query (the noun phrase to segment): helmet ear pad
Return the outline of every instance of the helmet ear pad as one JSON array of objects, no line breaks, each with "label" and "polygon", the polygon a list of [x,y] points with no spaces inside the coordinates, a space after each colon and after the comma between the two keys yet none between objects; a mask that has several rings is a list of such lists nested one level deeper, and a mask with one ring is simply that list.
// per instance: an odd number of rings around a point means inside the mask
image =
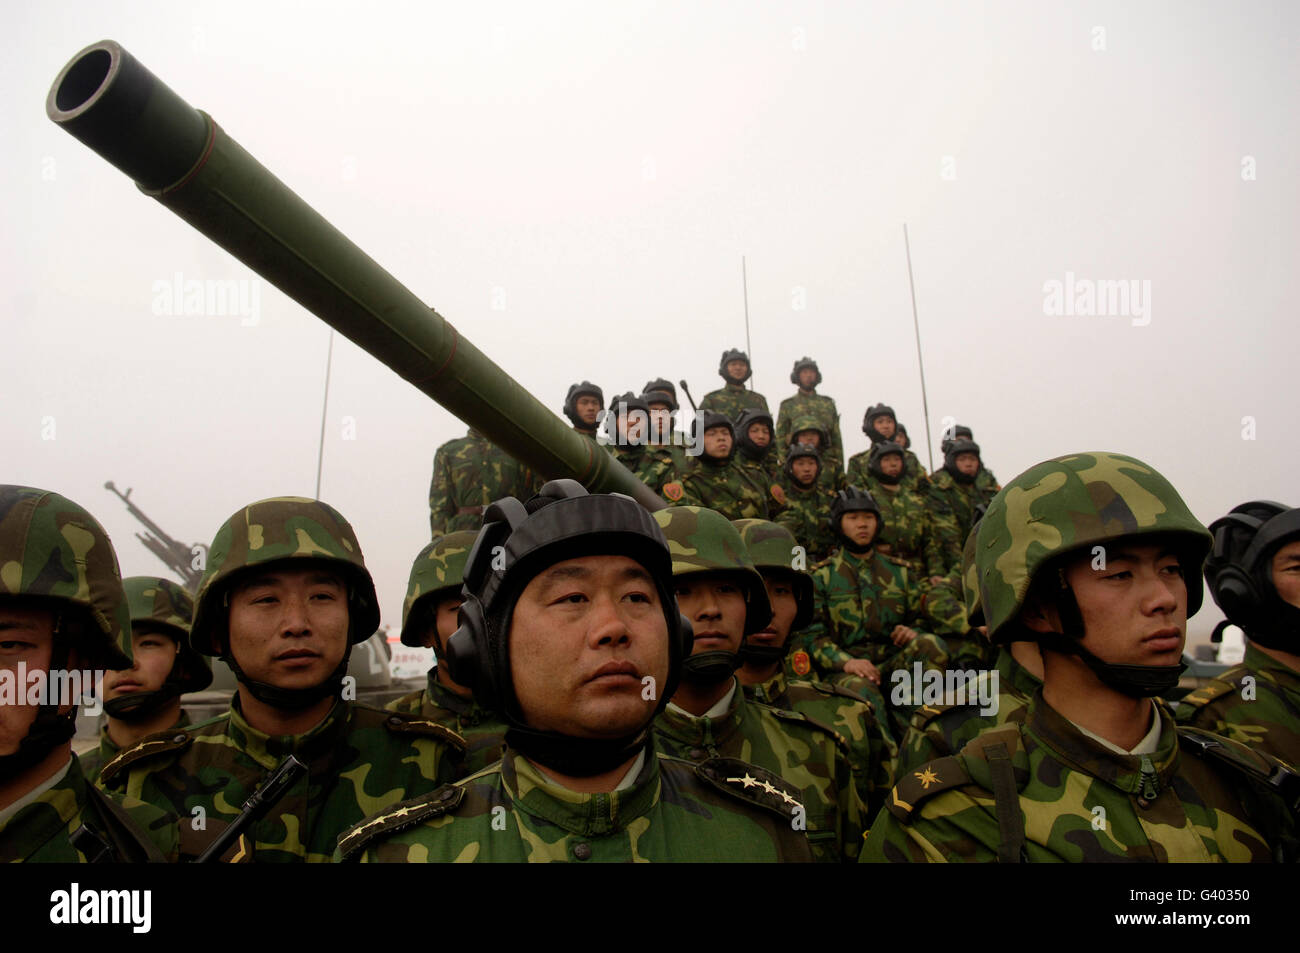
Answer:
[{"label": "helmet ear pad", "polygon": [[487,620],[480,600],[474,595],[466,593],[458,611],[458,628],[446,639],[445,660],[452,680],[471,689],[476,699],[482,707],[495,710],[500,704],[499,692],[490,659],[490,646]]},{"label": "helmet ear pad", "polygon": [[1259,618],[1264,599],[1251,575],[1241,570],[1238,566],[1229,564],[1220,569],[1210,584],[1213,598],[1230,620],[1248,632],[1259,628]]}]

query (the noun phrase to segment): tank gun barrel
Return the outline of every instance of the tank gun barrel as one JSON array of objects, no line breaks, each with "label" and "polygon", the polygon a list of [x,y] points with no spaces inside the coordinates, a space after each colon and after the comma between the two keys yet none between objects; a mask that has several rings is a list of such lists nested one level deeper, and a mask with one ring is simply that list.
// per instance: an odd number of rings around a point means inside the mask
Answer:
[{"label": "tank gun barrel", "polygon": [[114,41],[105,40],[83,49],[59,73],[45,101],[48,117],[136,182],[138,187],[466,423],[546,478],[572,477],[595,492],[624,492],[652,511],[667,504],[602,448],[579,435],[252,157],[206,114],[189,105]]}]

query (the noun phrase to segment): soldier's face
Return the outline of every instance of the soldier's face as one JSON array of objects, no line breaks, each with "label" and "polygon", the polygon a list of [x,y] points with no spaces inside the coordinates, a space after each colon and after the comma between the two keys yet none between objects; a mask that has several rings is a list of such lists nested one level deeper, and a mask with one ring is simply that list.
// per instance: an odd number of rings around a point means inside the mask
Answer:
[{"label": "soldier's face", "polygon": [[523,717],[531,727],[575,737],[620,737],[634,732],[649,721],[668,675],[669,651],[667,624],[659,595],[651,577],[638,562],[623,556],[589,556],[560,562],[534,577],[522,591],[513,614],[508,640],[512,680]]},{"label": "soldier's face", "polygon": [[[48,672],[53,646],[53,613],[47,609],[0,602],[0,669],[7,669],[6,680],[11,680],[20,695],[14,702],[25,700],[27,686],[17,684],[17,670],[20,662],[25,662],[27,672]],[[15,754],[38,713],[38,706],[6,702],[0,705],[0,755]]]},{"label": "soldier's face", "polygon": [[783,645],[788,637],[798,608],[793,585],[789,578],[783,574],[764,571],[763,576],[765,585],[773,611],[773,617],[763,631],[750,635],[750,643],[776,646]]},{"label": "soldier's face", "polygon": [[791,462],[791,471],[796,481],[805,486],[811,485],[817,478],[819,466],[818,461],[812,457],[800,457]]},{"label": "soldier's face", "polygon": [[817,377],[817,372],[810,368],[805,367],[799,371],[798,376],[800,387],[806,390],[810,390],[814,387]]},{"label": "soldier's face", "polygon": [[727,374],[735,381],[739,381],[746,377],[748,370],[748,362],[739,359],[728,361],[726,365]]},{"label": "soldier's face", "polygon": [[1284,601],[1300,608],[1300,540],[1295,540],[1280,547],[1272,558],[1271,569],[1274,586],[1280,598]]},{"label": "soldier's face", "polygon": [[601,409],[600,401],[594,396],[583,395],[578,397],[575,402],[575,409],[579,418],[588,426],[594,426]]},{"label": "soldier's face", "polygon": [[879,522],[877,516],[872,512],[853,511],[844,514],[841,520],[841,533],[858,546],[866,546],[873,540],[878,529]]},{"label": "soldier's face", "polygon": [[793,443],[804,443],[809,444],[820,449],[821,445],[821,433],[815,430],[805,430],[795,434]]},{"label": "soldier's face", "polygon": [[[1187,614],[1187,587],[1175,552],[1164,544],[1130,544],[1120,540],[1104,547],[1104,568],[1092,568],[1103,563],[1091,552],[1073,561],[1065,571],[1066,581],[1074,592],[1084,624],[1083,646],[1104,661],[1117,664],[1172,665],[1180,660],[1184,643]],[[1059,613],[1053,620],[1059,626]]]},{"label": "soldier's face", "polygon": [[973,476],[977,474],[980,466],[980,460],[977,454],[969,452],[964,452],[957,455],[955,462],[956,468],[962,473],[969,476]]},{"label": "soldier's face", "polygon": [[179,650],[179,644],[177,640],[162,630],[144,623],[134,623],[132,629],[132,646],[133,664],[130,669],[106,672],[103,684],[104,699],[108,700],[138,692],[160,690],[175,663]]},{"label": "soldier's face", "polygon": [[732,443],[731,431],[727,428],[722,426],[709,427],[704,434],[704,451],[706,455],[720,459],[727,457],[731,453]]},{"label": "soldier's face", "polygon": [[652,423],[657,434],[662,435],[671,433],[672,421],[672,410],[670,405],[659,403],[649,404]]},{"label": "soldier's face", "polygon": [[889,476],[897,476],[902,473],[904,463],[902,457],[896,454],[890,454],[886,455],[880,459],[879,465],[882,472]]},{"label": "soldier's face", "polygon": [[708,651],[739,651],[743,638],[747,606],[741,586],[728,574],[703,573],[675,577],[674,586],[679,609],[692,623],[694,630],[694,644],[692,654]]},{"label": "soldier's face", "polygon": [[340,665],[348,645],[349,615],[346,586],[339,575],[327,569],[311,568],[307,569],[277,569],[253,574],[235,586],[230,595],[229,634],[231,652],[248,678],[284,689],[308,688],[321,683]]},{"label": "soldier's face", "polygon": [[765,423],[761,422],[757,422],[750,425],[747,430],[747,434],[750,441],[756,446],[761,448],[766,447],[770,444],[772,435],[770,427]]},{"label": "soldier's face", "polygon": [[887,415],[883,415],[875,418],[873,422],[873,426],[877,433],[887,439],[893,437],[896,431],[896,420],[891,416]]},{"label": "soldier's face", "polygon": [[458,629],[458,611],[463,599],[458,594],[444,599],[440,600],[436,608],[436,632],[439,642],[439,650],[445,648],[448,638]]},{"label": "soldier's face", "polygon": [[910,446],[910,440],[902,429],[900,427],[894,435],[893,439],[905,450]]}]

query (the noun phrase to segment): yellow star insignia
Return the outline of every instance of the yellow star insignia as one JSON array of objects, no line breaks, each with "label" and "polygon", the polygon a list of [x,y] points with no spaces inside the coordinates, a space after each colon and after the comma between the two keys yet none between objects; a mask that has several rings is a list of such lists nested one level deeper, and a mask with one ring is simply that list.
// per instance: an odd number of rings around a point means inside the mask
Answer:
[{"label": "yellow star insignia", "polygon": [[759,782],[747,773],[743,778],[730,777],[726,780],[730,783],[742,783],[746,789],[757,786]]},{"label": "yellow star insignia", "polygon": [[767,793],[774,795],[780,793],[778,789],[771,785],[770,782],[766,781],[762,782],[762,786]]},{"label": "yellow star insignia", "polygon": [[914,772],[914,775],[922,785],[924,789],[928,790],[928,787],[939,780],[938,776],[927,767],[921,772]]}]

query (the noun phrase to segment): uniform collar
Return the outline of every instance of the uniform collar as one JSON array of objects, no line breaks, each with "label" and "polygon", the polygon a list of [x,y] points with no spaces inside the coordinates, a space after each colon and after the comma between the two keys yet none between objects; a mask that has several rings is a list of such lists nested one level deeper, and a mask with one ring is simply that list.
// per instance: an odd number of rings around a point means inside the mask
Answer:
[{"label": "uniform collar", "polygon": [[998,672],[1000,690],[1006,690],[1003,686],[1010,686],[1026,697],[1031,697],[1042,687],[1042,681],[1016,660],[1010,650],[1010,646],[1002,646],[998,653],[995,668]]},{"label": "uniform collar", "polygon": [[738,730],[743,720],[745,701],[743,692],[738,690],[739,682],[732,675],[732,688],[729,696],[725,696],[708,712],[700,716],[695,716],[671,702],[655,721],[655,728],[679,743],[702,747],[716,746],[721,747],[727,738]]},{"label": "uniform collar", "polygon": [[322,721],[309,731],[298,735],[269,735],[254,728],[246,721],[239,706],[239,696],[237,692],[231,703],[227,734],[237,748],[265,767],[274,769],[291,753],[306,763],[347,750],[344,741],[350,719],[350,705],[337,698],[333,706]]},{"label": "uniform collar", "polygon": [[659,763],[652,739],[648,741],[642,753],[643,762],[631,785],[621,790],[591,794],[572,791],[554,782],[514,749],[506,748],[501,767],[502,782],[506,792],[518,808],[531,816],[545,820],[573,834],[584,836],[608,835],[626,828],[631,822],[646,814],[658,802],[660,787]]},{"label": "uniform collar", "polygon": [[434,705],[452,712],[459,716],[465,716],[477,711],[478,707],[472,698],[467,699],[462,697],[444,686],[437,677],[437,670],[435,666],[429,670],[427,677],[427,693],[430,700]]},{"label": "uniform collar", "polygon": [[1300,673],[1278,660],[1261,651],[1253,642],[1247,642],[1243,663],[1246,667],[1287,688],[1293,692],[1300,691]]},{"label": "uniform collar", "polygon": [[773,705],[779,707],[788,707],[779,702],[786,694],[788,686],[784,665],[780,665],[775,676],[763,682],[744,687],[746,691],[752,699],[762,704]]}]

